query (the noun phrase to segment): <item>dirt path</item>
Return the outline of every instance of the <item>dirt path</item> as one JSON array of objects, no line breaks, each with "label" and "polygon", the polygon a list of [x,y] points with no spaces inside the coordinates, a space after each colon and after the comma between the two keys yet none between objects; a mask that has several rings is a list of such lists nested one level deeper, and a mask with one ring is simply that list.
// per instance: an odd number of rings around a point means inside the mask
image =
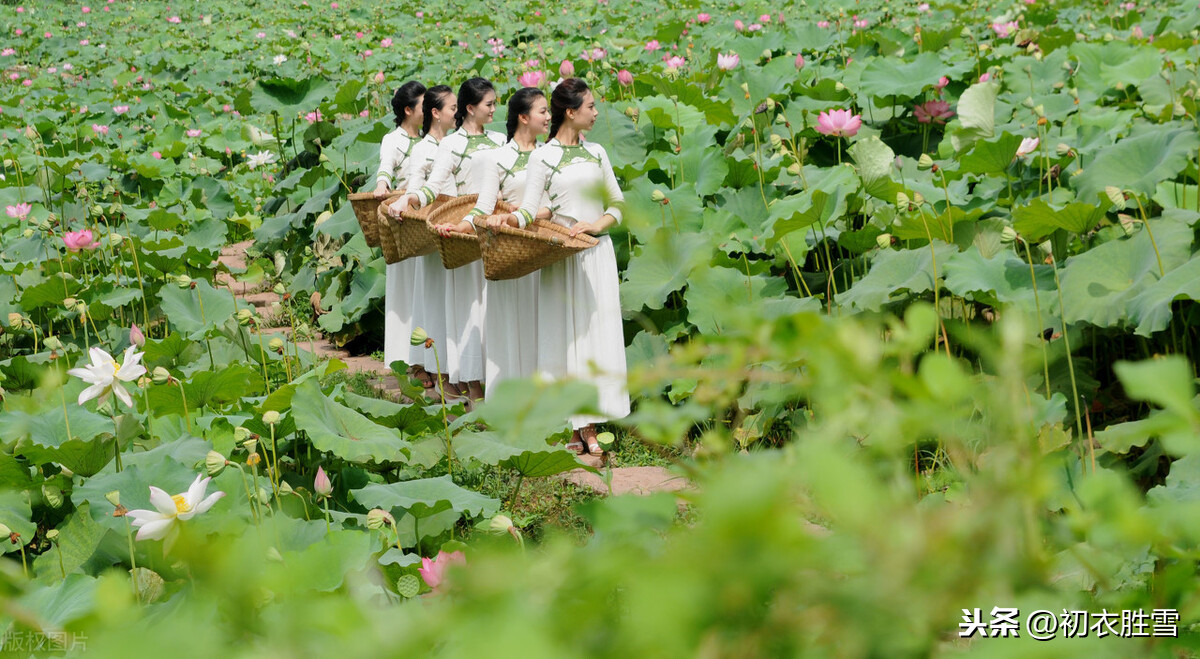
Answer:
[{"label": "dirt path", "polygon": [[[389,367],[367,355],[354,355],[334,345],[318,333],[310,341],[301,339],[297,345],[302,349],[311,349],[318,358],[338,359],[346,364],[350,373],[366,373],[381,396],[396,401],[410,402],[401,396],[397,382]],[[245,255],[252,241],[230,244],[222,250],[219,261],[235,274],[220,272],[216,275],[216,285],[230,287],[235,296],[253,305],[260,316],[269,317],[283,313],[280,297],[271,290],[263,290],[237,282],[236,274],[244,271],[247,266]],[[689,486],[687,481],[664,468],[655,466],[617,467],[612,470],[612,491],[613,495],[628,494],[642,495],[663,491],[673,492],[682,490]],[[610,492],[604,478],[580,468],[562,475],[566,480],[603,494]],[[262,328],[261,332],[266,335],[278,334],[289,335],[292,327],[286,326]],[[586,455],[579,458],[581,463],[603,470],[600,458]]]}]

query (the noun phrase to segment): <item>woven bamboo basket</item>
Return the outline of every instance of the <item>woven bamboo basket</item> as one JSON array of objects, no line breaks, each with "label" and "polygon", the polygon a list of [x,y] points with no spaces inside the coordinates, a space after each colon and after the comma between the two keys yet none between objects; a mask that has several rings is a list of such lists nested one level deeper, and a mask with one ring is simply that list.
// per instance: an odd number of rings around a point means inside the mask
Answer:
[{"label": "woven bamboo basket", "polygon": [[464,266],[481,258],[479,238],[476,234],[453,233],[448,236],[438,234],[436,226],[444,224],[456,224],[464,219],[474,207],[477,200],[477,195],[473,194],[458,197],[446,202],[430,214],[428,221],[428,228],[437,242],[445,269],[454,269]]},{"label": "woven bamboo basket", "polygon": [[[493,281],[519,278],[569,257],[598,243],[595,237],[585,234],[570,237],[568,228],[543,220],[536,220],[523,230],[505,225],[496,229],[484,228],[479,233],[485,278]],[[503,202],[497,202],[495,213],[512,212],[515,208]]]},{"label": "woven bamboo basket", "polygon": [[440,206],[453,198],[440,194],[434,202],[414,211],[407,211],[401,215],[401,222],[391,218],[387,212],[387,206],[399,199],[398,195],[385,200],[378,208],[377,216],[381,233],[381,241],[386,263],[391,264],[414,257],[429,254],[437,250],[437,244],[427,227],[428,216]]},{"label": "woven bamboo basket", "polygon": [[353,208],[354,213],[368,245],[372,247],[380,247],[379,229],[377,223],[377,211],[380,200],[372,192],[350,193],[348,198]]}]

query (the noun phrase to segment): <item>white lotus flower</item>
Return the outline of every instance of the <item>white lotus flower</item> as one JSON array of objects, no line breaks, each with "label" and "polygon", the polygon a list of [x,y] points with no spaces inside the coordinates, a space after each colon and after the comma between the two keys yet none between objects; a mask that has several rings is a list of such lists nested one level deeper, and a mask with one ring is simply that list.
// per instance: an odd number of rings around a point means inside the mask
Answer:
[{"label": "white lotus flower", "polygon": [[168,550],[178,532],[177,521],[185,521],[210,509],[226,493],[218,491],[204,497],[211,478],[198,475],[186,492],[172,496],[159,488],[150,485],[150,501],[156,510],[141,509],[128,511],[127,516],[133,519],[132,526],[139,529],[136,536],[137,540],[150,540],[167,539],[166,546]]},{"label": "white lotus flower", "polygon": [[1024,138],[1018,148],[1016,153],[1016,157],[1023,157],[1032,153],[1037,150],[1040,142],[1039,138],[1033,137],[1035,138]]},{"label": "white lotus flower", "polygon": [[77,401],[80,405],[93,398],[99,398],[99,403],[103,404],[110,394],[115,394],[128,407],[133,407],[132,397],[119,382],[133,382],[146,373],[146,368],[139,363],[144,353],[135,352],[135,346],[130,346],[125,352],[121,363],[117,362],[110,354],[98,347],[92,347],[89,352],[91,363],[83,367],[69,370],[68,374],[78,377],[91,385],[80,393]]},{"label": "white lotus flower", "polygon": [[273,58],[274,65],[278,66],[282,64],[287,61],[287,57],[281,54],[277,55]]},{"label": "white lotus flower", "polygon": [[276,161],[276,157],[274,153],[267,151],[260,151],[260,152],[247,156],[247,165],[252,169],[259,167],[259,166],[272,163]]}]

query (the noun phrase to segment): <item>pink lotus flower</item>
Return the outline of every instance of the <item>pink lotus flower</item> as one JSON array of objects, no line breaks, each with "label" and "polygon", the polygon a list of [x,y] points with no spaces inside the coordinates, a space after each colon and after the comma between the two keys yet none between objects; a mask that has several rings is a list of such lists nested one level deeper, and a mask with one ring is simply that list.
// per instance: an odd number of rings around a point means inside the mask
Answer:
[{"label": "pink lotus flower", "polygon": [[30,203],[21,203],[16,205],[10,205],[6,206],[6,214],[10,217],[24,220],[32,210]]},{"label": "pink lotus flower", "polygon": [[384,83],[386,78],[384,73],[381,71],[375,74],[374,78],[374,82],[378,84]]},{"label": "pink lotus flower", "polygon": [[945,120],[955,115],[949,108],[949,103],[941,100],[931,100],[924,103],[914,106],[914,114],[918,122],[923,123],[927,123],[944,124]]},{"label": "pink lotus flower", "polygon": [[265,32],[261,32],[256,33],[255,38],[259,39],[263,39],[267,36]]},{"label": "pink lotus flower", "polygon": [[339,3],[333,1],[330,5],[331,9],[339,9]]},{"label": "pink lotus flower", "polygon": [[305,115],[305,119],[311,123],[323,120],[323,117],[319,110],[310,112]]},{"label": "pink lotus flower", "polygon": [[14,32],[16,36],[20,36],[23,35],[23,30],[18,28]]},{"label": "pink lotus flower", "polygon": [[949,83],[949,79],[945,76],[941,76],[937,82],[934,86],[936,90],[940,93]]},{"label": "pink lotus flower", "polygon": [[842,137],[853,137],[861,127],[861,115],[857,115],[848,110],[839,110],[819,112],[818,119],[817,132],[826,135]]},{"label": "pink lotus flower", "polygon": [[32,86],[32,81],[31,79],[27,79],[22,81],[22,85],[28,87]]},{"label": "pink lotus flower", "polygon": [[358,30],[355,34],[356,39],[360,39],[364,38],[364,33]]},{"label": "pink lotus flower", "polygon": [[9,79],[15,81],[19,79],[20,79],[20,75],[18,73],[14,72],[9,74]]},{"label": "pink lotus flower", "polygon": [[1016,157],[1021,158],[1036,151],[1040,143],[1039,138],[1034,137],[1032,138],[1024,138],[1018,148],[1015,155]]},{"label": "pink lotus flower", "polygon": [[387,48],[391,46],[393,42],[391,38],[384,38],[380,43],[380,47]]},{"label": "pink lotus flower", "polygon": [[560,76],[564,78],[569,78],[575,75],[575,68],[569,60],[563,60],[560,65],[559,70]]},{"label": "pink lotus flower", "polygon": [[0,51],[0,56],[10,56],[16,53],[15,49],[10,47],[11,48],[6,48]]},{"label": "pink lotus flower", "polygon": [[795,66],[798,70],[803,68],[806,62],[802,54],[797,54],[794,63]]},{"label": "pink lotus flower", "polygon": [[527,71],[519,77],[519,84],[523,87],[540,87],[545,81],[546,76],[544,72],[534,70],[536,71]]},{"label": "pink lotus flower", "polygon": [[90,229],[84,229],[80,231],[67,232],[63,235],[62,239],[65,245],[70,252],[77,252],[81,250],[88,250],[93,249],[99,245],[99,242],[94,239],[94,235]]},{"label": "pink lotus flower", "polygon": [[88,6],[84,6],[80,9],[82,13],[87,14],[91,12],[91,8]]},{"label": "pink lotus flower", "polygon": [[332,485],[330,480],[323,468],[319,466],[314,481],[314,492],[321,498],[328,498],[332,493]]},{"label": "pink lotus flower", "polygon": [[52,33],[48,31],[44,33],[44,38],[46,38],[48,39],[52,37]]},{"label": "pink lotus flower", "polygon": [[163,156],[162,155],[160,151],[155,151],[151,154],[154,159],[156,159],[161,160]]},{"label": "pink lotus flower", "polygon": [[367,118],[369,115],[369,110],[365,109],[359,113],[359,116],[363,118]]},{"label": "pink lotus flower", "polygon": [[930,11],[930,7],[929,3],[919,3],[916,10],[920,13],[927,13]]},{"label": "pink lotus flower", "polygon": [[990,26],[997,36],[1003,39],[1009,37],[1012,31],[1018,29],[1019,25],[1014,21],[1003,23],[992,23]]},{"label": "pink lotus flower", "polygon": [[1144,38],[1144,33],[1141,27],[1135,24],[1131,30],[1131,36],[1136,39],[1140,39]]},{"label": "pink lotus flower", "polygon": [[130,108],[128,105],[118,105],[112,107],[112,110],[115,114],[120,115],[124,114],[128,112]]},{"label": "pink lotus flower", "polygon": [[181,20],[179,16],[172,16],[167,19],[169,23],[176,24],[180,24]]},{"label": "pink lotus flower", "polygon": [[739,19],[734,21],[734,26],[737,31],[744,31],[745,27],[744,23]]},{"label": "pink lotus flower", "polygon": [[989,81],[991,77],[990,72],[986,72],[979,77],[979,81],[980,83]]},{"label": "pink lotus flower", "polygon": [[130,344],[137,347],[144,347],[146,342],[146,338],[144,334],[136,324],[133,324],[130,329],[129,338]]},{"label": "pink lotus flower", "polygon": [[818,21],[816,24],[818,28],[827,28],[830,26],[830,22],[826,20],[821,20],[823,21]]},{"label": "pink lotus flower", "polygon": [[711,19],[710,14],[706,13],[699,13],[696,18],[697,22],[703,25],[708,23]]},{"label": "pink lotus flower", "polygon": [[424,12],[422,11],[417,11],[415,14],[416,18],[420,18],[419,19],[424,17]]},{"label": "pink lotus flower", "polygon": [[605,58],[607,54],[606,50],[602,48],[593,48],[591,52],[591,61],[597,61],[601,60]]},{"label": "pink lotus flower", "polygon": [[719,69],[727,71],[734,69],[738,65],[740,58],[738,54],[734,53],[728,55],[722,54],[718,54],[717,59],[717,65]]},{"label": "pink lotus flower", "polygon": [[672,56],[666,60],[667,70],[676,70],[683,67],[685,64],[685,58],[678,56]]},{"label": "pink lotus flower", "polygon": [[661,49],[661,45],[658,40],[651,40],[645,44],[644,49],[651,52]]},{"label": "pink lotus flower", "polygon": [[465,555],[460,551],[449,553],[440,551],[436,559],[422,558],[422,567],[417,570],[424,580],[435,592],[443,582],[445,570],[452,565],[466,565]]},{"label": "pink lotus flower", "polygon": [[185,134],[189,137],[198,137],[202,134],[202,130],[198,129],[188,129]]},{"label": "pink lotus flower", "polygon": [[752,32],[759,31],[763,29],[763,25],[759,23],[753,23],[747,27],[747,31]]},{"label": "pink lotus flower", "polygon": [[537,68],[540,64],[540,60],[536,59],[531,59],[524,62],[523,66],[529,69]]},{"label": "pink lotus flower", "polygon": [[629,86],[633,84],[633,75],[627,70],[623,69],[618,72],[617,78],[620,84],[625,86]]},{"label": "pink lotus flower", "polygon": [[92,128],[95,133],[99,135],[107,135],[109,131],[109,127],[106,125],[92,124]]},{"label": "pink lotus flower", "polygon": [[771,16],[768,14],[762,14],[764,15],[760,15],[758,19],[760,23],[767,23],[771,22]]},{"label": "pink lotus flower", "polygon": [[868,19],[856,19],[853,23],[853,27],[860,29],[868,27],[869,23]]},{"label": "pink lotus flower", "polygon": [[230,112],[232,109],[230,105],[228,104],[223,104],[222,107],[222,111],[226,113]]},{"label": "pink lotus flower", "polygon": [[23,6],[20,6],[16,8],[16,13],[21,14],[19,13],[24,13],[25,10]]}]

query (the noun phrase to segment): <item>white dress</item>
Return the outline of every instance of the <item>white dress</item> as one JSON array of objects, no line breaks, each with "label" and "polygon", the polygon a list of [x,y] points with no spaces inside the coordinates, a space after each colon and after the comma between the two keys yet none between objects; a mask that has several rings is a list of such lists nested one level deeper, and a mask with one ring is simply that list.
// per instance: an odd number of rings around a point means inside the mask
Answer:
[{"label": "white dress", "polygon": [[[571,427],[578,429],[589,424],[628,416],[631,406],[627,389],[625,348],[615,253],[609,236],[600,235],[597,245],[541,270],[537,310],[538,372],[551,379],[572,378],[590,382],[598,388],[600,416],[572,416]],[[620,222],[623,197],[604,148],[591,142],[567,147],[553,139],[532,153],[527,170],[526,191],[517,216],[526,224],[536,216],[539,193],[543,190],[554,221],[567,228],[580,221],[595,222],[607,213]],[[606,194],[602,203],[595,191],[602,188]]]},{"label": "white dress", "polygon": [[[537,329],[537,294],[541,273],[535,272],[516,279],[486,282],[484,332],[487,347],[485,370],[485,398],[491,395],[494,384],[500,380],[530,377],[536,373],[538,352]],[[480,219],[494,212],[497,197],[515,206],[520,206],[524,197],[527,166],[531,151],[520,151],[516,143],[511,141],[502,147],[487,152],[480,158],[487,157],[480,164],[485,166],[481,190],[472,215]],[[477,231],[487,231],[481,221]]]},{"label": "white dress", "polygon": [[[418,266],[414,259],[386,265],[384,360],[387,365],[398,359],[410,365],[414,363],[409,340],[413,327],[413,286]],[[384,136],[380,146],[380,163],[376,181],[384,183],[391,190],[404,190],[406,181],[405,177],[408,161],[419,139],[411,136],[403,128],[399,127]]]},{"label": "white dress", "polygon": [[[412,328],[422,327],[428,336],[433,339],[436,351],[419,346],[410,346],[410,334],[400,337],[408,348],[406,361],[411,364],[423,366],[429,373],[446,372],[447,332],[446,316],[444,300],[447,282],[446,271],[437,252],[408,259],[400,264],[411,263],[413,268],[412,289]],[[430,135],[426,136],[415,144],[408,160],[404,177],[409,191],[424,181],[431,170],[438,148],[438,141]]]},{"label": "white dress", "polygon": [[[461,383],[484,380],[485,376],[485,356],[483,328],[485,313],[484,291],[485,285],[482,263],[478,260],[467,265],[446,271],[445,306],[447,328],[446,369],[451,381]],[[458,196],[478,193],[481,189],[483,174],[487,167],[477,166],[482,159],[475,157],[481,152],[497,148],[505,143],[505,135],[491,130],[479,135],[468,135],[460,130],[444,137],[439,145],[437,155],[427,179],[419,186],[415,180],[410,180],[410,187],[415,189],[422,205],[432,202],[439,194]]]}]

